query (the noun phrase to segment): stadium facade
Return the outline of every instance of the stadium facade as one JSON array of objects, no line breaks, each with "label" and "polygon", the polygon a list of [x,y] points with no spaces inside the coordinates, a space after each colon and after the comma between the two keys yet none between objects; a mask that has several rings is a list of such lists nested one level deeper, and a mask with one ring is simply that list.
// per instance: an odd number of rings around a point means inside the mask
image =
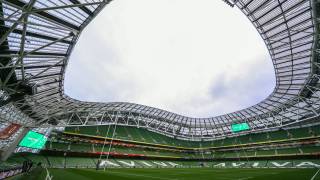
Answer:
[{"label": "stadium facade", "polygon": [[[109,125],[113,124],[143,128],[171,137],[193,141],[209,141],[251,133],[277,130],[301,126],[310,126],[319,124],[320,102],[320,89],[319,85],[320,73],[320,43],[319,32],[320,4],[319,0],[232,0],[226,1],[230,6],[239,8],[252,23],[264,41],[271,57],[275,69],[276,85],[272,93],[264,100],[250,107],[220,116],[205,118],[198,118],[188,117],[164,110],[143,105],[125,102],[116,102],[104,103],[79,101],[64,94],[64,78],[70,55],[82,31],[100,11],[109,4],[112,0],[58,0],[54,1],[40,0],[0,0],[0,56],[1,60],[0,69],[1,101],[0,110],[0,122],[18,124],[25,128],[44,127],[71,126]],[[232,124],[247,123],[250,127],[249,131],[234,133],[231,129]],[[15,137],[12,142],[20,137]]]}]

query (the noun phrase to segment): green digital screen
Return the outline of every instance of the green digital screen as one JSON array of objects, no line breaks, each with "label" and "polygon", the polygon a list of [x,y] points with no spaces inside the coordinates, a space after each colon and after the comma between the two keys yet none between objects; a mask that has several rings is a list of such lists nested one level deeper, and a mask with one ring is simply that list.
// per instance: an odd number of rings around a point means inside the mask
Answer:
[{"label": "green digital screen", "polygon": [[39,133],[33,131],[29,131],[22,140],[19,144],[19,146],[31,148],[36,149],[42,149],[44,146],[47,140],[47,137]]},{"label": "green digital screen", "polygon": [[232,124],[231,127],[232,132],[237,132],[249,130],[250,128],[248,123],[242,123],[238,124]]}]

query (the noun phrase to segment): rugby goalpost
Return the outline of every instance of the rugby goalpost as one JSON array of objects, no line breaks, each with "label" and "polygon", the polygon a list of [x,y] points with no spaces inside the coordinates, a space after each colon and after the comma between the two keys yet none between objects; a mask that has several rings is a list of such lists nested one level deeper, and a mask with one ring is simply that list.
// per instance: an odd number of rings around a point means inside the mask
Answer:
[{"label": "rugby goalpost", "polygon": [[52,180],[53,178],[52,174],[51,176],[50,173],[47,168],[48,167],[45,167],[46,171],[46,175],[45,180]]},{"label": "rugby goalpost", "polygon": [[[114,135],[117,128],[118,117],[116,115],[114,124],[114,128],[112,131],[111,129],[112,133],[111,138],[109,142],[109,145],[105,160],[108,161],[110,155],[111,147],[112,149],[112,144],[114,139]],[[112,125],[111,123],[108,127],[108,129],[106,133],[104,141],[101,152],[100,153],[99,159],[97,163],[98,163],[97,166],[98,168],[96,169],[99,169],[101,164],[102,156],[103,156],[105,147],[107,140],[109,132],[110,132],[110,127],[112,127]],[[103,166],[104,170],[105,172],[107,168],[107,163],[106,163],[105,162]]]}]

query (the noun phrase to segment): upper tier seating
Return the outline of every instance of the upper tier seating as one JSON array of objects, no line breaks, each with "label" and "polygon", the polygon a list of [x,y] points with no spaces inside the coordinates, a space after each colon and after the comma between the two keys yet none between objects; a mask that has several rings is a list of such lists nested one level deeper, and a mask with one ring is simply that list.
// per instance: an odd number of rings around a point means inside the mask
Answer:
[{"label": "upper tier seating", "polygon": [[114,137],[116,139],[128,140],[148,143],[174,146],[187,147],[214,147],[236,145],[241,144],[256,143],[270,141],[274,141],[290,139],[311,137],[320,136],[320,125],[311,127],[307,127],[303,128],[286,130],[279,130],[277,131],[252,134],[212,141],[206,141],[198,142],[181,140],[170,137],[157,133],[149,131],[143,128],[132,127],[126,126],[117,126],[115,130],[114,130],[115,126],[111,125],[112,126],[99,126],[77,127],[67,127],[64,132],[70,132],[74,133],[90,135],[94,136],[111,137],[114,131]]}]

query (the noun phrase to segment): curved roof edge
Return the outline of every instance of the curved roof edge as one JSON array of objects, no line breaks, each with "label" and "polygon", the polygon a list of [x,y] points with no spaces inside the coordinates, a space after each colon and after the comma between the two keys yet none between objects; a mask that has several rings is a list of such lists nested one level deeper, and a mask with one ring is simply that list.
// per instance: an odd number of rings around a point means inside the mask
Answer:
[{"label": "curved roof edge", "polygon": [[248,18],[256,28],[267,46],[274,65],[276,76],[276,86],[272,94],[259,103],[247,108],[220,116],[207,118],[191,118],[163,110],[138,104],[122,102],[110,103],[102,103],[84,102],[73,99],[64,94],[63,89],[65,67],[67,66],[70,54],[81,32],[86,26],[110,1],[102,0],[93,0],[89,2],[77,0],[65,1],[61,4],[56,4],[43,0],[18,0],[0,2],[1,15],[0,22],[1,27],[0,38],[0,57],[4,60],[0,69],[1,86],[2,90],[1,97],[0,117],[9,121],[16,122],[29,126],[37,126],[60,125],[64,126],[102,124],[112,124],[133,125],[145,128],[171,136],[189,139],[211,139],[234,135],[231,130],[230,124],[246,122],[251,126],[251,132],[276,128],[314,119],[319,116],[320,104],[319,97],[319,69],[320,65],[319,48],[319,11],[319,2],[315,0],[270,1],[266,0],[239,0],[234,3]]}]

